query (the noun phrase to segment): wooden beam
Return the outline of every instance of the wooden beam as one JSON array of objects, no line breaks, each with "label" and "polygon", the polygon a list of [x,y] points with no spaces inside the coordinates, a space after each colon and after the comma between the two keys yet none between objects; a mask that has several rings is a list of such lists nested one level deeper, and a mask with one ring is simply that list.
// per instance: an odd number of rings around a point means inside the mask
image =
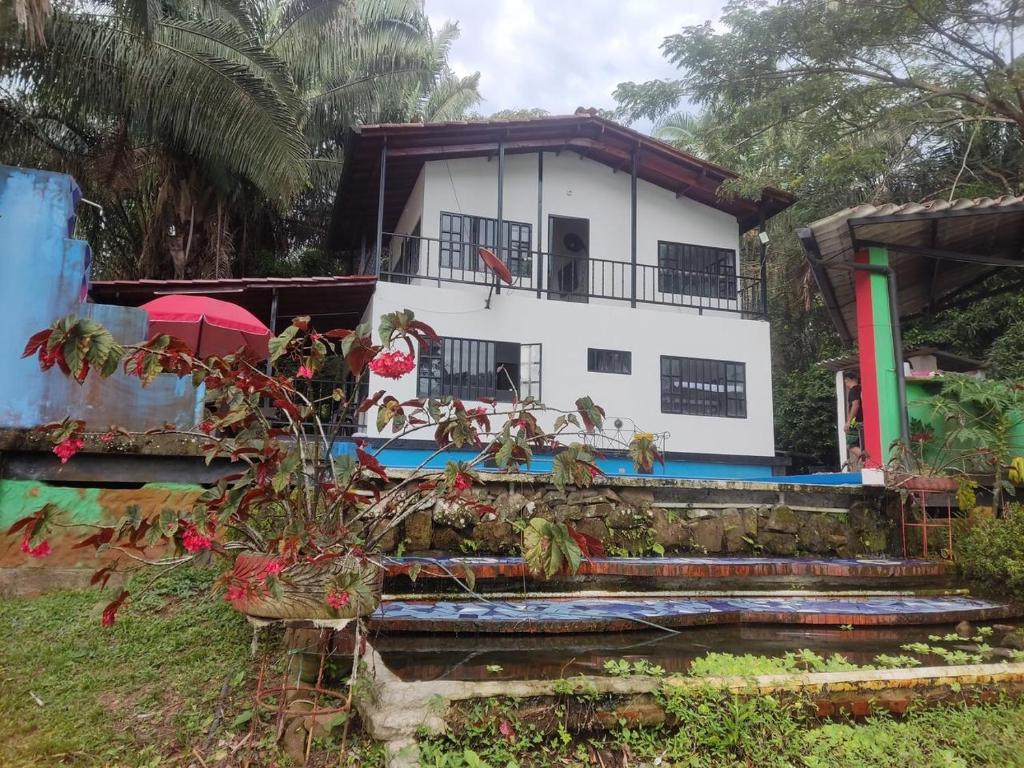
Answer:
[{"label": "wooden beam", "polygon": [[1000,266],[1014,268],[1024,268],[1024,260],[999,257],[973,253],[968,253],[918,246],[871,240],[856,239],[854,248],[865,247],[879,247],[899,252],[912,254],[934,259],[964,262],[990,266]]}]

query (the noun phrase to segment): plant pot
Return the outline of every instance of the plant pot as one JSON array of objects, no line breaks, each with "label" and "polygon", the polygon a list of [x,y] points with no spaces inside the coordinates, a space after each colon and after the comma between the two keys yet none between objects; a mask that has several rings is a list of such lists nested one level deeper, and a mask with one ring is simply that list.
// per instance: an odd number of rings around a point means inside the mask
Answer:
[{"label": "plant pot", "polygon": [[960,480],[956,477],[900,474],[895,474],[890,479],[890,487],[897,488],[904,488],[910,491],[955,492],[959,489]]},{"label": "plant pot", "polygon": [[[235,608],[246,615],[261,619],[328,620],[351,619],[368,615],[378,608],[383,587],[384,569],[375,563],[363,561],[350,555],[291,565],[275,577],[280,589],[272,590],[265,586],[268,564],[275,562],[277,558],[261,553],[242,553],[236,557],[232,573],[233,585],[243,585],[242,593],[229,596],[229,600]],[[326,598],[328,590],[338,581],[355,583],[360,599],[350,599],[347,605],[334,608],[329,605]]]}]

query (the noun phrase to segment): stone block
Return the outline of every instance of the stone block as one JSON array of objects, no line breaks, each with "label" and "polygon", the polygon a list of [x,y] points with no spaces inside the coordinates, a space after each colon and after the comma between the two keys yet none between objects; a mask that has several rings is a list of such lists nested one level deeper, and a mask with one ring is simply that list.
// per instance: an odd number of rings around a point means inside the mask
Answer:
[{"label": "stone block", "polygon": [[651,504],[654,500],[654,493],[652,489],[642,488],[633,488],[628,487],[622,488],[617,491],[619,497],[624,503],[639,506],[646,506]]},{"label": "stone block", "polygon": [[472,525],[476,519],[476,513],[468,509],[461,502],[445,499],[438,499],[433,510],[433,520],[435,524],[445,525],[455,528],[466,528]]},{"label": "stone block", "polygon": [[787,533],[767,531],[763,531],[758,534],[758,541],[763,547],[765,552],[769,554],[781,556],[791,556],[796,554],[798,550],[798,544],[796,535]]},{"label": "stone block", "polygon": [[707,553],[717,553],[723,550],[724,526],[721,517],[717,517],[688,522],[692,538],[692,543],[695,548]]},{"label": "stone block", "polygon": [[619,506],[612,509],[606,516],[606,523],[610,529],[630,529],[634,528],[647,527],[651,521],[650,516],[645,512],[633,506]]},{"label": "stone block", "polygon": [[744,520],[739,510],[731,507],[722,511],[721,518],[723,526],[723,547],[725,552],[736,553],[748,550],[751,545],[744,539],[747,535]]},{"label": "stone block", "polygon": [[663,508],[654,507],[651,511],[653,515],[652,526],[654,532],[655,542],[660,544],[667,549],[675,549],[688,548],[692,546],[692,534],[689,526],[675,515],[670,515]]},{"label": "stone block", "polygon": [[514,535],[514,530],[511,523],[500,521],[478,523],[473,530],[473,538],[478,543],[478,552],[489,554],[508,554],[517,548],[518,542]]},{"label": "stone block", "polygon": [[771,509],[765,527],[767,531],[788,534],[796,534],[800,526],[800,520],[798,516],[792,509],[785,505],[777,505]]},{"label": "stone block", "polygon": [[404,524],[405,528],[405,538],[407,551],[413,552],[430,549],[433,523],[431,511],[417,511],[407,517]]},{"label": "stone block", "polygon": [[824,513],[811,513],[803,521],[799,530],[799,541],[800,549],[806,552],[816,554],[826,554],[835,550],[839,544],[845,544],[845,536],[841,535],[842,524],[832,516]]},{"label": "stone block", "polygon": [[452,527],[435,525],[433,529],[431,544],[432,549],[453,555],[458,555],[463,554],[462,549],[462,542],[464,538],[460,532]]},{"label": "stone block", "polygon": [[603,543],[609,542],[610,533],[608,528],[604,521],[598,518],[585,518],[574,526],[577,530],[581,532],[597,539]]}]

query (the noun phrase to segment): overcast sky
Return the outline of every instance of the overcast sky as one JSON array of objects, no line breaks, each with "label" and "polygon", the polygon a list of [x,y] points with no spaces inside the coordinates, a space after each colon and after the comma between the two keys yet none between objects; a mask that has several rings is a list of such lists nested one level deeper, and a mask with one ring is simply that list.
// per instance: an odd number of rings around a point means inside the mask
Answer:
[{"label": "overcast sky", "polygon": [[485,100],[478,109],[484,115],[503,109],[541,107],[553,114],[571,114],[578,106],[613,107],[612,91],[620,81],[675,77],[678,71],[663,58],[659,47],[663,39],[686,25],[717,19],[725,0],[426,0],[426,9],[435,27],[447,19],[459,21],[461,37],[455,44],[449,62],[459,75],[481,71],[480,90]]}]

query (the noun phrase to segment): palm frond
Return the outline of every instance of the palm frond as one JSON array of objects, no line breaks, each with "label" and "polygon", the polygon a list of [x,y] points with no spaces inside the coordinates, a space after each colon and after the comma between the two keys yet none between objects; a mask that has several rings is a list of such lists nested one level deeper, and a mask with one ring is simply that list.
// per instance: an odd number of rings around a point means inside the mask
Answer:
[{"label": "palm frond", "polygon": [[268,198],[283,205],[301,189],[308,177],[308,153],[297,127],[298,103],[283,63],[263,51],[232,23],[215,20],[163,20],[155,28],[150,40],[115,18],[57,13],[52,19],[47,53],[26,65],[25,72],[42,103],[58,105],[70,115],[125,115],[138,130],[166,142],[169,147],[224,166],[248,180]]},{"label": "palm frond", "polygon": [[424,118],[426,122],[440,122],[458,120],[464,117],[469,110],[482,100],[478,89],[480,77],[479,72],[463,77],[446,72],[440,78],[429,94],[424,109]]}]

